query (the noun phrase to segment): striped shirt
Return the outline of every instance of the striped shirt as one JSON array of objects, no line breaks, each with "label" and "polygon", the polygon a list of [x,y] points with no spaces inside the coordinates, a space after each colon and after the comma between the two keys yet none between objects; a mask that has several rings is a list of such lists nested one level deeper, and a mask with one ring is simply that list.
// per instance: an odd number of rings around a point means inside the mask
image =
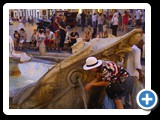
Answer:
[{"label": "striped shirt", "polygon": [[129,75],[128,73],[124,68],[113,62],[107,61],[103,61],[102,73],[101,76],[103,81],[107,81],[111,82],[113,80],[121,80],[122,81],[126,79]]}]

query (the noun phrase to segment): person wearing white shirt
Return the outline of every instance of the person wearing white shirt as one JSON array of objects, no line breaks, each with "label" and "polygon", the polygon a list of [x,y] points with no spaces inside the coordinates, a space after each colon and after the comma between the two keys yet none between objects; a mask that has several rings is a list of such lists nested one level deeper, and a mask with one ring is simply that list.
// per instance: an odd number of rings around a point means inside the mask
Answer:
[{"label": "person wearing white shirt", "polygon": [[[126,104],[127,104],[129,108],[138,109],[139,107],[136,101],[136,99],[138,92],[144,88],[142,83],[144,78],[144,76],[142,72],[141,59],[141,49],[144,43],[142,39],[137,45],[133,45],[132,47],[132,51],[128,54],[125,56],[126,68],[130,75],[132,79],[131,86],[132,86],[129,91],[129,92],[131,96],[131,100],[129,100],[129,96],[126,96],[125,101],[126,99]],[[130,103],[129,101],[131,101],[131,105]]]},{"label": "person wearing white shirt", "polygon": [[112,34],[116,36],[117,36],[117,32],[118,24],[118,19],[117,14],[114,14],[114,15],[111,21],[112,25]]},{"label": "person wearing white shirt", "polygon": [[36,48],[38,49],[41,44],[44,44],[45,38],[46,40],[46,35],[44,34],[44,30],[42,29],[40,29],[38,34],[37,35],[37,43]]},{"label": "person wearing white shirt", "polygon": [[140,27],[141,18],[142,12],[139,10],[137,10],[135,15],[136,19],[136,27]]},{"label": "person wearing white shirt", "polygon": [[46,34],[45,32],[46,38],[44,42],[46,46],[48,49],[52,49],[53,38],[54,34],[51,30],[50,32],[50,28],[47,27],[46,30]]},{"label": "person wearing white shirt", "polygon": [[92,25],[95,24],[96,24],[97,17],[95,12],[92,16]]}]

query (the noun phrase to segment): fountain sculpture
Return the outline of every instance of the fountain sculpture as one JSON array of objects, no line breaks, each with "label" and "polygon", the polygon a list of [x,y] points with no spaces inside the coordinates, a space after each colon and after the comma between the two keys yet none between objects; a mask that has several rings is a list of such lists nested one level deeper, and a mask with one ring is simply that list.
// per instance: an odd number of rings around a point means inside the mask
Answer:
[{"label": "fountain sculpture", "polygon": [[97,38],[93,39],[89,42],[83,43],[77,47],[72,47],[79,50],[73,50],[74,54],[62,61],[58,63],[53,67],[35,83],[26,86],[18,90],[10,99],[10,109],[67,109],[73,109],[96,108],[101,108],[101,98],[103,97],[100,93],[104,92],[104,87],[100,88],[94,87],[91,92],[87,94],[87,98],[83,87],[86,83],[90,82],[94,77],[96,73],[92,73],[83,70],[82,66],[84,65],[85,61],[88,56],[94,56],[98,58],[98,59],[111,60],[115,62],[123,61],[123,56],[124,58],[125,53],[130,52],[133,44],[137,44],[141,38],[141,34],[140,36],[141,30],[139,29],[135,29],[130,32],[122,36],[114,38]]},{"label": "fountain sculpture", "polygon": [[14,43],[12,38],[13,37],[9,36],[9,72],[11,76],[17,76],[21,74],[21,72],[18,67],[18,63],[22,62],[26,62],[30,60],[31,58],[31,54],[30,56],[23,52],[19,52],[15,51],[14,47]]}]

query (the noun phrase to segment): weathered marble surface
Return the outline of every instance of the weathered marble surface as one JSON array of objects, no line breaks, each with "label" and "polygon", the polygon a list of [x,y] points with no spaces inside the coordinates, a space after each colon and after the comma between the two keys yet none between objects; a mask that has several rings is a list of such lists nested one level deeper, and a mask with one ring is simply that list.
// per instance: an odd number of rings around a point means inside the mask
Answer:
[{"label": "weathered marble surface", "polygon": [[19,61],[20,63],[20,58],[14,57],[9,57],[9,75],[12,76],[17,76],[21,75],[21,72],[18,66]]},{"label": "weathered marble surface", "polygon": [[90,56],[94,56],[99,59],[112,60],[116,62],[123,61],[124,54],[131,51],[131,47],[133,44],[137,44],[140,39],[141,39],[140,34],[141,30],[135,29],[127,34],[123,36],[115,38],[108,38],[102,39],[96,38],[87,43],[83,43],[80,47],[75,47],[74,54],[57,64],[41,78],[39,80],[37,83],[27,86],[17,91],[10,99],[10,108],[19,109],[17,108],[26,109],[38,108],[55,109],[77,109],[86,108],[84,102],[87,101],[88,105],[87,108],[102,108],[102,96],[98,93],[102,93],[104,91],[103,87],[101,88],[93,88],[91,92],[86,94],[90,96],[86,101],[84,93],[82,86],[93,79],[96,73],[89,73],[89,71],[85,71],[81,68],[85,63],[86,58]]}]

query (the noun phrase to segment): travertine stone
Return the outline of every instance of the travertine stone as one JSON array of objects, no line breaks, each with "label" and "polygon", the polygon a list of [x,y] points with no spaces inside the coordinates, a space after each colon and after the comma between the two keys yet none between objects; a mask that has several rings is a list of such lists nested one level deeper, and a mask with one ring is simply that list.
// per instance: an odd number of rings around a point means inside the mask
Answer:
[{"label": "travertine stone", "polygon": [[[83,85],[85,85],[92,80],[96,74],[88,71],[83,71],[82,67],[85,63],[86,58],[90,56],[94,56],[98,58],[99,59],[103,59],[115,61],[122,61],[125,53],[131,51],[131,47],[133,44],[137,44],[140,38],[138,34],[143,30],[135,29],[134,30],[121,37],[105,38],[97,38],[93,39],[89,42],[85,42],[82,46],[82,43],[75,48],[75,52],[69,57],[59,63],[58,63],[43,76],[42,76],[36,84],[26,90],[19,91],[19,95],[13,96],[12,99],[16,100],[15,104],[14,102],[14,107],[10,107],[12,108],[16,108],[16,109],[20,108],[24,109],[28,108],[29,109],[34,108],[59,109],[63,108],[64,109],[72,109],[85,108],[83,96],[82,90],[77,81],[77,80],[81,81]],[[94,86],[90,93],[87,94],[91,97],[86,97],[89,99],[85,101],[88,102],[88,108],[96,108],[101,107],[103,98],[104,96],[100,94],[104,92],[104,88],[96,88]],[[12,101],[9,102],[12,103]]]},{"label": "travertine stone", "polygon": [[44,43],[45,42],[42,42],[39,47],[39,51],[40,55],[45,55],[46,53],[46,47]]},{"label": "travertine stone", "polygon": [[9,75],[12,76],[17,76],[21,75],[21,72],[18,66],[19,61],[20,63],[20,58],[14,57],[9,57]]}]

